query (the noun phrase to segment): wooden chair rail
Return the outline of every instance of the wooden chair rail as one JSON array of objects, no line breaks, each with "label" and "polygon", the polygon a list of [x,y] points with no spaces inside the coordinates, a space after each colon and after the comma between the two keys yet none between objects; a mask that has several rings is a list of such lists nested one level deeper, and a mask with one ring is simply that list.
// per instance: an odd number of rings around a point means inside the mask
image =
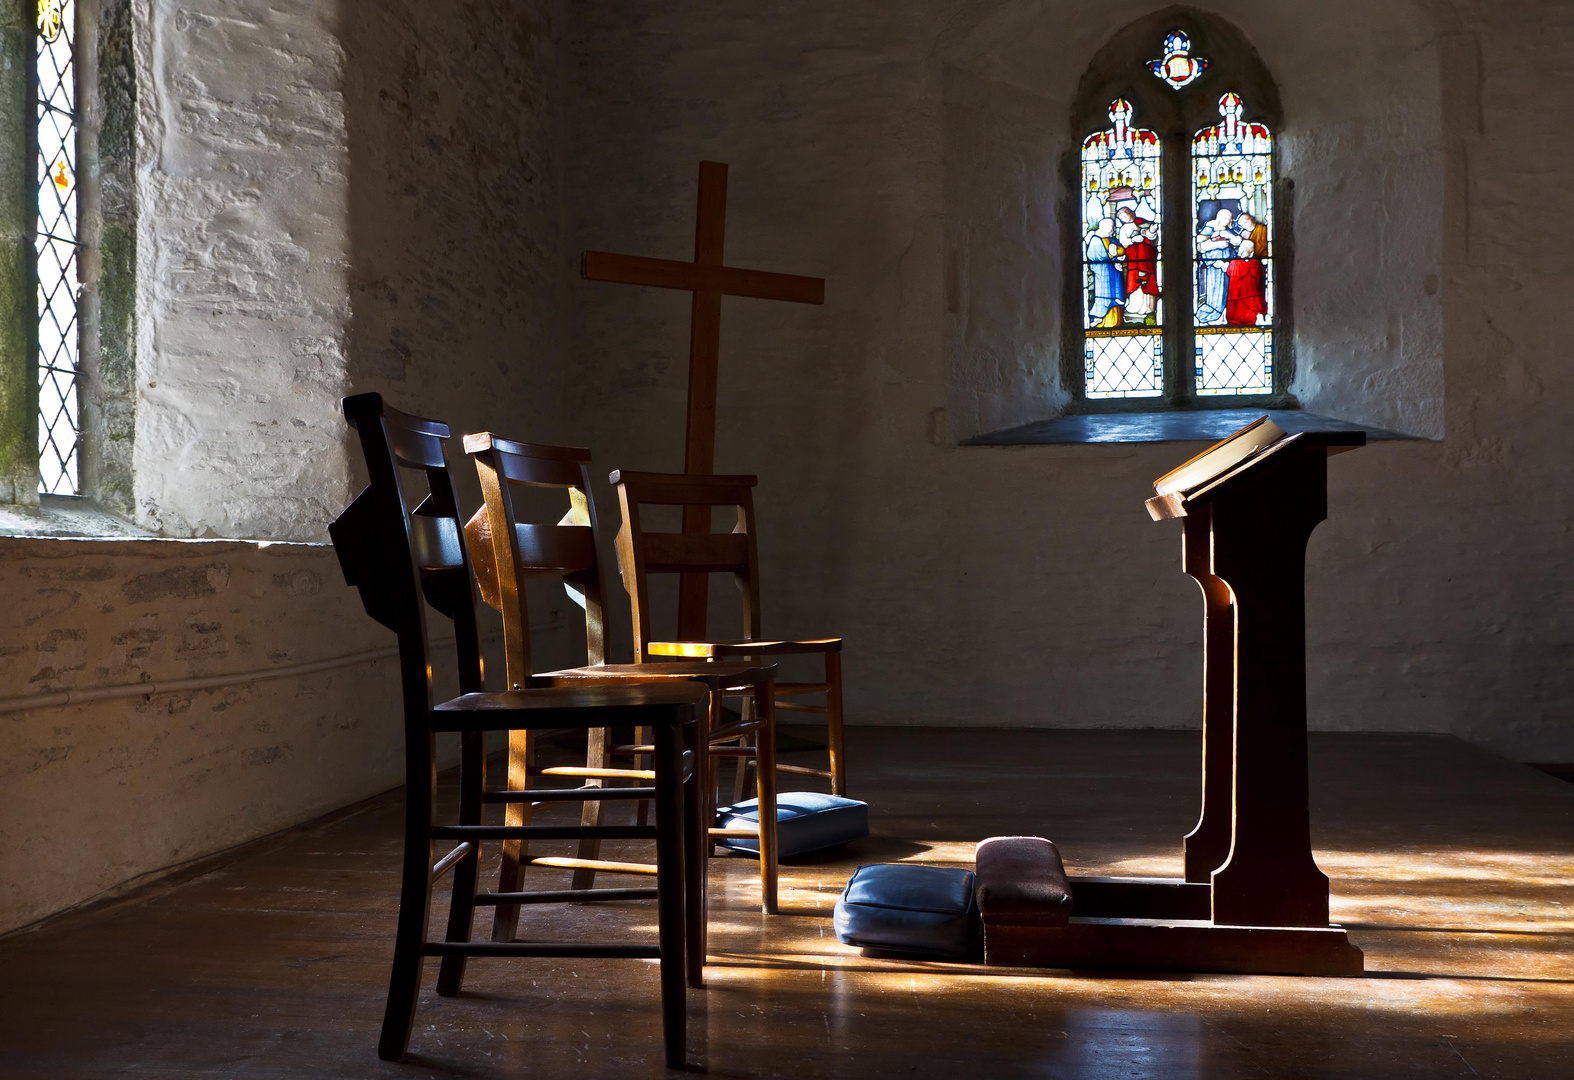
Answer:
[{"label": "wooden chair rail", "polygon": [[577,958],[660,959],[660,946],[636,944],[599,943],[453,942],[428,942],[422,948],[422,954],[427,956]]},{"label": "wooden chair rail", "polygon": [[540,775],[612,779],[623,778],[645,780],[655,780],[653,770],[599,768],[562,766],[540,768]]},{"label": "wooden chair rail", "polygon": [[742,474],[719,474],[697,475],[666,474],[617,470],[609,474],[609,481],[613,486],[625,485],[632,500],[642,503],[662,505],[707,506],[736,506],[750,498],[752,489],[758,482],[757,476]]},{"label": "wooden chair rail", "polygon": [[555,839],[654,839],[656,835],[655,825],[575,825],[571,826],[543,825],[510,826],[506,825],[458,825],[433,827],[432,834],[434,839],[550,840]]},{"label": "wooden chair rail", "polygon": [[506,454],[533,458],[571,462],[577,464],[588,464],[592,459],[591,452],[585,448],[525,443],[506,439],[489,432],[465,434],[462,445],[467,454],[475,454],[487,450],[496,449]]},{"label": "wooden chair rail", "polygon": [[807,705],[799,703],[778,701],[775,707],[779,710],[825,714],[829,711],[826,705]]},{"label": "wooden chair rail", "polygon": [[833,773],[829,770],[791,764],[779,764],[777,765],[778,771],[798,775],[812,776],[829,779],[834,779]]},{"label": "wooden chair rail", "polygon": [[[529,803],[533,806],[542,805],[552,802],[595,800],[649,800],[655,797],[654,786],[612,788],[602,787],[588,787],[557,789],[548,788],[528,789],[520,791],[488,791],[483,794],[483,804]],[[653,753],[653,749],[645,752]]]},{"label": "wooden chair rail", "polygon": [[656,875],[659,868],[654,864],[559,856],[538,856],[520,859],[521,863],[564,869],[586,869],[606,872],[642,875]]},{"label": "wooden chair rail", "polygon": [[689,658],[714,658],[757,655],[762,656],[841,652],[842,639],[768,640],[733,639],[722,641],[649,641],[644,648],[650,655]]},{"label": "wooden chair rail", "polygon": [[504,904],[516,904],[521,905],[590,902],[607,902],[657,899],[657,889],[648,888],[614,888],[579,890],[541,890],[532,892],[478,893],[473,902],[478,906],[496,906]]},{"label": "wooden chair rail", "polygon": [[474,849],[474,845],[469,840],[460,843],[453,849],[445,855],[432,867],[431,878],[434,882]]}]

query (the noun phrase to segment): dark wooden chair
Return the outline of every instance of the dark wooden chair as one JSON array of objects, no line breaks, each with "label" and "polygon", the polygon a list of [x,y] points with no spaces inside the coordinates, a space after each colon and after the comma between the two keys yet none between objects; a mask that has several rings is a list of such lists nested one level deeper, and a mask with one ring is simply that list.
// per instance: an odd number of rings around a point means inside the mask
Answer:
[{"label": "dark wooden chair", "polygon": [[[407,767],[405,838],[399,910],[388,999],[378,1050],[384,1060],[399,1060],[408,1048],[425,956],[442,957],[436,989],[444,997],[459,994],[469,956],[659,958],[666,1062],[682,1068],[685,1050],[685,958],[693,981],[700,971],[692,950],[686,951],[686,922],[699,912],[699,897],[685,897],[685,846],[698,855],[700,794],[691,763],[707,690],[691,683],[484,692],[473,583],[444,445],[448,427],[386,407],[377,393],[345,398],[344,413],[359,435],[371,482],[329,528],[347,582],[359,589],[366,612],[398,635]],[[593,729],[634,724],[654,730],[652,784],[644,787],[490,790],[485,787],[484,731],[577,727]],[[483,841],[655,838],[658,868],[655,889],[478,892]],[[658,900],[657,943],[471,942],[470,937],[476,907],[628,899]],[[657,809],[653,826],[486,825],[482,813],[489,804],[652,798]],[[461,696],[439,704],[434,701],[427,605],[453,622]],[[457,825],[436,823],[435,735],[441,731],[461,735],[460,796]],[[427,940],[432,887],[446,872],[454,875],[448,924],[443,941]],[[453,841],[453,848],[434,858],[436,841]]]},{"label": "dark wooden chair", "polygon": [[[616,545],[624,584],[632,604],[636,660],[689,659],[719,660],[740,659],[756,663],[793,654],[818,654],[824,657],[824,682],[775,682],[777,710],[824,713],[827,723],[828,769],[777,763],[778,771],[829,779],[833,795],[847,795],[842,706],[841,638],[772,640],[762,638],[757,546],[752,491],[758,479],[751,475],[704,476],[623,471],[611,473],[610,480],[618,489],[623,519]],[[673,573],[688,576],[712,572],[733,572],[742,599],[744,636],[737,640],[707,639],[708,604],[679,604],[677,640],[659,640],[653,635],[647,581],[650,574]],[[642,505],[664,505],[705,508],[728,507],[736,509],[736,525],[730,534],[647,532],[639,512]],[[812,694],[825,694],[823,707],[791,699]],[[741,799],[744,777],[740,766],[735,795]]]},{"label": "dark wooden chair", "polygon": [[[698,761],[705,819],[709,823],[710,758],[762,755],[774,764],[774,664],[697,661],[608,665],[605,655],[605,578],[598,555],[600,535],[589,481],[589,450],[512,442],[484,432],[465,436],[464,446],[476,464],[485,502],[465,527],[483,600],[502,613],[510,688],[674,681],[702,682],[710,693],[708,752]],[[525,585],[526,578],[558,578],[585,609],[587,666],[537,673],[532,667]],[[761,907],[765,913],[776,913],[778,884],[774,769],[757,769],[759,804],[772,808],[755,834],[761,847]],[[568,512],[554,524],[521,523],[513,492],[516,485],[561,490],[568,496]],[[609,756],[618,752],[647,756],[653,748],[640,737],[633,746],[608,746],[606,730],[590,732],[586,766],[596,782],[644,775],[638,771],[609,769]],[[590,836],[582,842],[573,887],[589,888],[597,871],[653,872],[655,867],[599,861],[599,840]],[[509,787],[521,788],[529,784],[530,731],[511,737]],[[725,724],[722,700],[727,692],[747,694],[754,707],[751,719]],[[498,907],[494,935],[511,935],[517,908]],[[503,878],[511,882],[522,869],[505,844]],[[601,824],[601,803],[586,802],[583,821],[588,826]],[[525,823],[526,803],[509,806],[519,825]],[[704,857],[693,864],[703,896]]]}]

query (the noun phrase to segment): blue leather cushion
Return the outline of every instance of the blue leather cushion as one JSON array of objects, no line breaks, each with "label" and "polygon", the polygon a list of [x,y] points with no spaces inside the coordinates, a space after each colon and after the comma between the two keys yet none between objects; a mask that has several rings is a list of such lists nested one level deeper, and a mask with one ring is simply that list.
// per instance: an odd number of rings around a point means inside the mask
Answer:
[{"label": "blue leather cushion", "polygon": [[972,871],[907,864],[884,864],[860,867],[847,884],[835,908],[834,925],[838,940],[844,944],[949,959],[966,959],[974,950],[980,930],[980,916],[974,900],[974,875]]},{"label": "blue leather cushion", "polygon": [[[818,792],[783,792],[777,796],[778,858],[786,858],[867,837],[869,833],[867,803]],[[717,809],[721,827],[729,828],[757,827],[759,819],[757,800],[748,801]],[[729,849],[755,855],[759,853],[758,841],[751,838],[726,838],[720,842]]]}]

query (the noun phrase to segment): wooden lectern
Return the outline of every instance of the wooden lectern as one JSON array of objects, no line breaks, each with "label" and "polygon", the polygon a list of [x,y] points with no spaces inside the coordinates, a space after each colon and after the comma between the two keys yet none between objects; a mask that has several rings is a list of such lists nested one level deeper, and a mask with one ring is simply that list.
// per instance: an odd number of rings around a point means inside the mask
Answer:
[{"label": "wooden lectern", "polygon": [[1304,558],[1309,535],[1326,516],[1327,457],[1365,444],[1363,431],[1286,434],[1264,417],[1155,482],[1156,497],[1146,503],[1154,520],[1183,519],[1183,570],[1200,584],[1205,600],[1203,790],[1201,819],[1185,840],[1185,874],[1182,880],[1071,878],[1071,925],[1043,928],[1031,961],[1042,966],[1331,975],[1361,975],[1364,958],[1341,927],[1329,925],[1329,882],[1313,860],[1309,825],[1305,659]]}]

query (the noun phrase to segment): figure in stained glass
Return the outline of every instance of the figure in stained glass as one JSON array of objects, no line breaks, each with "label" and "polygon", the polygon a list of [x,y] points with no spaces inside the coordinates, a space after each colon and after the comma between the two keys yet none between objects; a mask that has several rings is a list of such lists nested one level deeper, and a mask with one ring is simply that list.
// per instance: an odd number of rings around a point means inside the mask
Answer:
[{"label": "figure in stained glass", "polygon": [[1160,295],[1157,254],[1157,223],[1148,218],[1139,217],[1131,207],[1123,206],[1116,212],[1117,240],[1124,251],[1125,272],[1123,290],[1125,294],[1124,310],[1127,318],[1145,320],[1156,313],[1158,299]]},{"label": "figure in stained glass", "polygon": [[1091,297],[1089,307],[1089,319],[1094,327],[1109,327],[1120,325],[1124,313],[1123,264],[1123,249],[1114,236],[1116,223],[1113,218],[1105,217],[1098,222],[1092,235],[1088,236],[1085,254],[1091,281]]},{"label": "figure in stained glass", "polygon": [[1225,323],[1230,326],[1254,326],[1267,315],[1266,291],[1266,278],[1262,259],[1257,257],[1258,252],[1266,249],[1266,227],[1244,212],[1239,218],[1233,256],[1228,265],[1228,283],[1225,307]]},{"label": "figure in stained glass", "polygon": [[1272,136],[1265,125],[1244,120],[1245,106],[1238,94],[1226,93],[1219,100],[1220,123],[1196,132],[1192,145],[1194,246],[1196,282],[1194,325],[1196,329],[1196,388],[1199,395],[1268,394],[1273,390],[1273,233]]},{"label": "figure in stained glass", "polygon": [[1229,264],[1233,260],[1239,238],[1232,228],[1233,217],[1231,208],[1219,207],[1213,217],[1202,226],[1196,238],[1198,273],[1196,318],[1199,324],[1217,323],[1223,319],[1227,303],[1229,276]]},{"label": "figure in stained glass", "polygon": [[1131,126],[1132,106],[1118,98],[1109,107],[1110,128],[1088,135],[1082,150],[1083,203],[1081,252],[1083,257],[1085,392],[1089,397],[1155,396],[1163,392],[1162,368],[1160,214],[1161,204],[1160,141],[1154,132]]}]

